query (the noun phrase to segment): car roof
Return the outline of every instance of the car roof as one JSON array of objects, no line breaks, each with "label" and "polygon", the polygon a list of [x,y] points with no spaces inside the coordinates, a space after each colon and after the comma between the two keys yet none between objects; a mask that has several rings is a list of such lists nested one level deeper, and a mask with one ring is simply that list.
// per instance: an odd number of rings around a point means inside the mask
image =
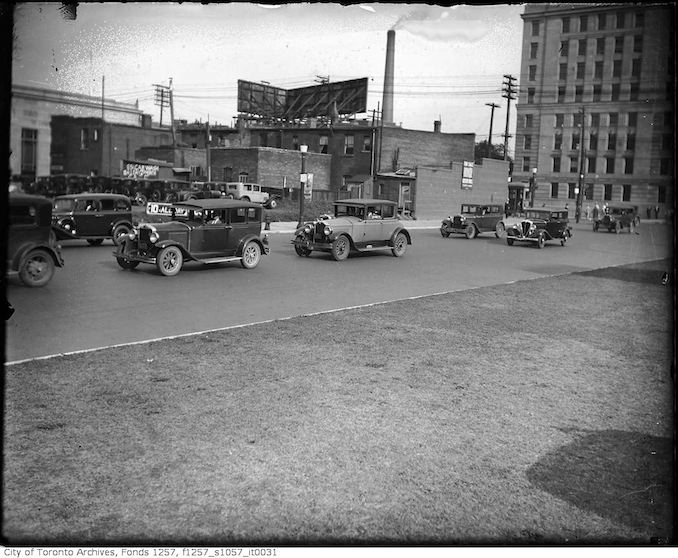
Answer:
[{"label": "car roof", "polygon": [[391,200],[379,199],[371,199],[353,198],[345,199],[337,200],[332,203],[337,204],[347,204],[370,205],[386,204],[393,205],[397,205],[397,203]]},{"label": "car roof", "polygon": [[190,200],[173,203],[173,205],[195,210],[233,208],[262,208],[261,204],[258,204],[246,201],[228,199],[218,199],[202,199]]},{"label": "car roof", "polygon": [[77,194],[67,194],[55,196],[54,200],[61,199],[74,199],[86,197],[90,199],[123,199],[130,200],[127,196],[121,194],[105,193],[82,192]]},{"label": "car roof", "polygon": [[52,202],[51,200],[43,196],[29,194],[23,193],[19,193],[9,192],[9,200],[10,204],[18,204],[16,205],[24,204],[47,205],[51,206]]}]

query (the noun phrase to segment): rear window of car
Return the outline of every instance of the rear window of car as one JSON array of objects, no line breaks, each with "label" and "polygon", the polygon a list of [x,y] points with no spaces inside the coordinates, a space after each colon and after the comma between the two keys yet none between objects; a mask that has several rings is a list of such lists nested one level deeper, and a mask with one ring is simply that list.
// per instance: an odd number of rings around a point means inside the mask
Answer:
[{"label": "rear window of car", "polygon": [[37,222],[37,212],[35,206],[29,205],[10,205],[9,215],[10,225],[35,225]]}]

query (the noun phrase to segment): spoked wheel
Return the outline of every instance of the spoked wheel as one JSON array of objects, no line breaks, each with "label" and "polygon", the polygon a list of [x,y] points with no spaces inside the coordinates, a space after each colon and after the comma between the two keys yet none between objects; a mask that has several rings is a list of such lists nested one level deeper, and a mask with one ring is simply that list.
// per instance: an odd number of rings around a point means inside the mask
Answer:
[{"label": "spoked wheel", "polygon": [[144,194],[138,193],[135,197],[134,201],[137,206],[145,206],[147,202],[147,198]]},{"label": "spoked wheel", "polygon": [[450,232],[445,229],[441,227],[440,231],[441,235],[443,238],[447,238],[450,236]]},{"label": "spoked wheel", "polygon": [[258,264],[260,260],[261,254],[261,249],[257,243],[253,241],[249,241],[245,246],[243,250],[242,258],[241,263],[242,267],[249,269],[255,268]]},{"label": "spoked wheel", "polygon": [[[299,257],[307,257],[311,254],[312,250],[298,244],[295,244],[295,251]],[[298,240],[301,240],[301,237],[298,237]]]},{"label": "spoked wheel", "polygon": [[392,254],[396,257],[400,257],[404,255],[406,251],[407,247],[407,239],[404,233],[401,232],[396,235],[393,246],[392,250]]},{"label": "spoked wheel", "polygon": [[24,284],[30,287],[40,287],[46,285],[50,280],[54,273],[55,265],[51,255],[47,251],[40,249],[35,249],[30,252],[19,269],[19,277]]},{"label": "spoked wheel", "polygon": [[500,221],[501,222],[498,222],[495,228],[495,234],[496,238],[501,238],[504,236],[505,232],[505,227],[504,223]]},{"label": "spoked wheel", "polygon": [[544,247],[545,243],[545,238],[544,234],[539,234],[537,241],[537,246],[540,250],[541,249]]},{"label": "spoked wheel", "polygon": [[345,235],[341,235],[333,242],[331,251],[333,258],[337,261],[342,261],[348,258],[350,251],[350,243],[349,239]]},{"label": "spoked wheel", "polygon": [[510,237],[507,237],[506,239],[508,247],[509,246],[513,246],[514,242],[514,239]]},{"label": "spoked wheel", "polygon": [[156,266],[160,273],[166,276],[174,276],[179,272],[183,264],[183,255],[180,249],[175,246],[169,246],[160,250],[157,256],[156,262]]},{"label": "spoked wheel", "polygon": [[471,239],[475,238],[477,234],[477,230],[473,224],[469,225],[465,228],[465,235],[467,239]]}]

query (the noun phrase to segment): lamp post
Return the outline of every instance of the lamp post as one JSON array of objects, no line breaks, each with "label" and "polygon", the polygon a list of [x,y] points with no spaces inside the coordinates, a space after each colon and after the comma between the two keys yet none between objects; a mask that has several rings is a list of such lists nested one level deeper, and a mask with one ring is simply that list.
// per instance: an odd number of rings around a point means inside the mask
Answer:
[{"label": "lamp post", "polygon": [[532,174],[530,178],[530,207],[533,208],[534,206],[534,199],[536,187],[536,174],[538,169],[536,167],[531,169],[532,170]]},{"label": "lamp post", "polygon": [[308,146],[306,145],[300,145],[299,149],[301,152],[301,173],[300,177],[299,200],[299,219],[297,227],[301,227],[303,224],[304,200],[305,194],[305,183],[307,179],[306,174],[306,157]]}]

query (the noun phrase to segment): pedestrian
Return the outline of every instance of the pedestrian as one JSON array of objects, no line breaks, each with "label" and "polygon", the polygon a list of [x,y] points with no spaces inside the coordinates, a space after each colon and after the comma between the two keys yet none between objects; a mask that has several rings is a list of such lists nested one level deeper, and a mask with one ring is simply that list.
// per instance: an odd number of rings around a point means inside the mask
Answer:
[{"label": "pedestrian", "polygon": [[600,207],[597,201],[593,209],[593,219],[596,220],[597,220],[600,214]]},{"label": "pedestrian", "polygon": [[647,219],[651,219],[652,214],[652,210],[651,206],[647,206],[646,211]]},{"label": "pedestrian", "polygon": [[659,213],[660,209],[659,205],[656,205],[654,209],[655,215],[655,219],[658,219],[659,217]]},{"label": "pedestrian", "polygon": [[590,204],[587,204],[585,212],[586,216],[586,218],[589,222],[591,219],[591,209]]}]

